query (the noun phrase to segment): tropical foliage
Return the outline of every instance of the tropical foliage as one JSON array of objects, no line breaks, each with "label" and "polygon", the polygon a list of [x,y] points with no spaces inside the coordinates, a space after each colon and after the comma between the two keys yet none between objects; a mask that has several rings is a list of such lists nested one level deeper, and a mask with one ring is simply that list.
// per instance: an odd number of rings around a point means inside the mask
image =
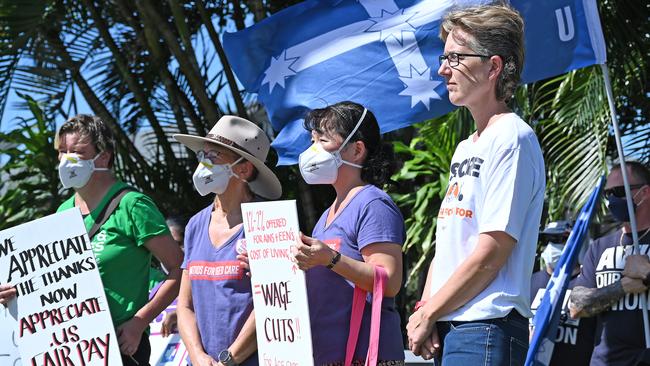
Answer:
[{"label": "tropical foliage", "polygon": [[0,183],[0,230],[5,229],[53,212],[62,200],[56,168],[58,164],[57,153],[53,147],[54,133],[54,122],[45,116],[43,112],[34,100],[28,96],[20,95],[33,114],[32,118],[20,120],[16,129],[7,133],[0,133],[0,156],[4,156],[7,160],[0,166],[0,175],[2,179]]}]

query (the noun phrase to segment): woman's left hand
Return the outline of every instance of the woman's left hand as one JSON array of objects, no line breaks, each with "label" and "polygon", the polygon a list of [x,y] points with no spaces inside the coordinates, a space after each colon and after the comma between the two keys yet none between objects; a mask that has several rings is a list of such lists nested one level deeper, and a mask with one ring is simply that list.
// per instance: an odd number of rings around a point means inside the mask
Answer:
[{"label": "woman's left hand", "polygon": [[249,259],[248,254],[245,250],[236,256],[236,259],[241,262],[239,262],[239,266],[243,269],[244,273],[250,278],[251,276],[250,267],[250,263]]},{"label": "woman's left hand", "polygon": [[290,248],[293,256],[293,261],[297,264],[299,268],[305,271],[316,266],[322,265],[323,266],[329,264],[336,253],[328,246],[319,240],[300,233],[300,241]]},{"label": "woman's left hand", "polygon": [[[416,355],[421,355],[429,357],[424,359],[429,359],[434,356],[437,356],[437,352],[440,347],[440,343],[436,327],[435,326],[435,322],[424,316],[424,310],[420,309],[413,313],[410,317],[406,328],[407,332],[410,350]],[[421,347],[424,346],[429,349],[422,350]]]}]

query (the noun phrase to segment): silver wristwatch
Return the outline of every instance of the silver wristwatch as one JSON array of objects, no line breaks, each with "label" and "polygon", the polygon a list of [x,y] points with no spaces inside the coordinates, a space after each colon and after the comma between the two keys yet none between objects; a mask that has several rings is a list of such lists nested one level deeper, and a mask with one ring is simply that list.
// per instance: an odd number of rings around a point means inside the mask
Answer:
[{"label": "silver wristwatch", "polygon": [[234,360],[234,359],[231,353],[228,349],[225,349],[220,352],[218,356],[218,361],[224,365],[225,366],[239,366]]}]

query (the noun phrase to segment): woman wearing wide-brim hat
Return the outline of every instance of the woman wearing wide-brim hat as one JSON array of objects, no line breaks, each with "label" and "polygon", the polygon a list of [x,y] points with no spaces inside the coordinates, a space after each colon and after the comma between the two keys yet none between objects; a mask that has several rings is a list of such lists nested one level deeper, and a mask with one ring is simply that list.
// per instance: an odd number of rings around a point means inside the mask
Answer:
[{"label": "woman wearing wide-brim hat", "polygon": [[178,302],[178,327],[193,365],[215,365],[219,362],[224,365],[258,365],[256,350],[255,327],[250,279],[245,273],[236,257],[242,251],[241,241],[244,237],[241,207],[242,203],[265,199],[278,199],[282,193],[279,179],[264,163],[270,147],[269,141],[263,131],[250,121],[234,116],[223,116],[205,137],[178,134],[173,137],[196,153],[199,163],[193,177],[195,187],[201,195],[216,193],[214,202],[191,218],[185,230],[185,254],[180,292]]}]

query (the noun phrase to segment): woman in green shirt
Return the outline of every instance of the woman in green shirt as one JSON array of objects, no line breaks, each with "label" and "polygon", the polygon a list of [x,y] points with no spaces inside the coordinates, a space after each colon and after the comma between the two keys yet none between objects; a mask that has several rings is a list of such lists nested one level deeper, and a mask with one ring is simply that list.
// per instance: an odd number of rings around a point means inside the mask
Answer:
[{"label": "woman in green shirt", "polygon": [[[99,117],[87,115],[76,115],[63,124],[58,133],[59,175],[64,187],[74,189],[75,194],[61,205],[57,211],[77,207],[81,210],[87,230],[90,230],[99,214],[114,196],[125,189],[129,190],[91,240],[118,339],[124,365],[148,365],[150,353],[147,331],[149,323],[165,309],[177,296],[180,283],[182,253],[178,245],[171,237],[163,216],[149,197],[130,188],[115,177],[111,170],[114,159],[114,140],[111,132]],[[165,281],[152,299],[148,300],[148,281],[152,255],[156,257],[169,272]]]}]

